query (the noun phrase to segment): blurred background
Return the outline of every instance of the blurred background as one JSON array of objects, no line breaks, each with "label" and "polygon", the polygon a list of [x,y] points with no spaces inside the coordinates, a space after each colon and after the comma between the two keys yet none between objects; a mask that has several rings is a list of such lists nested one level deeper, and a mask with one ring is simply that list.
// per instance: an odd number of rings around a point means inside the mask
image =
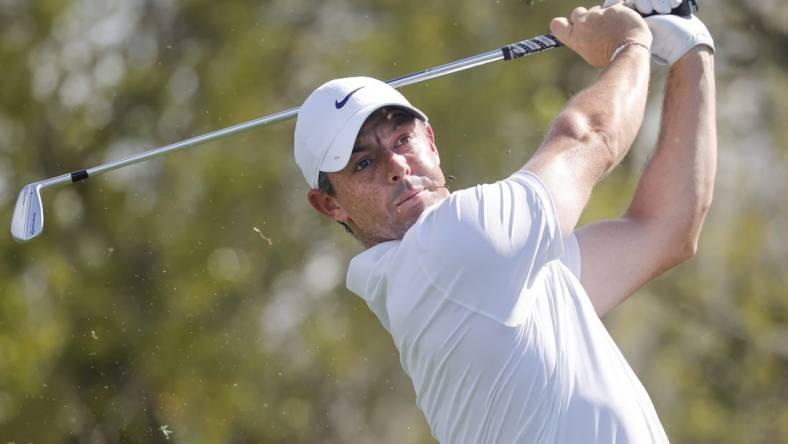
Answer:
[{"label": "blurred background", "polygon": [[[390,338],[362,301],[343,287],[346,264],[362,248],[337,225],[317,216],[306,202],[306,185],[292,159],[293,120],[249,132],[43,194],[47,230],[24,246],[0,235],[0,442],[35,443],[433,443]],[[547,31],[549,18],[570,13],[575,1],[396,1],[18,0],[0,0],[0,219],[8,231],[17,192],[29,182],[84,168],[298,105],[315,86],[334,77],[363,74],[387,79],[482,52]],[[717,41],[719,167],[716,194],[696,258],[659,278],[604,320],[649,391],[671,440],[677,443],[788,443],[788,183],[785,172],[788,162],[788,3],[780,0],[703,1],[701,15]],[[454,190],[510,175],[530,156],[564,102],[599,74],[565,48],[509,63],[499,63],[402,89],[431,119]],[[582,221],[617,216],[624,210],[656,137],[666,69],[654,69],[647,118],[638,141],[624,163],[598,189]]]}]

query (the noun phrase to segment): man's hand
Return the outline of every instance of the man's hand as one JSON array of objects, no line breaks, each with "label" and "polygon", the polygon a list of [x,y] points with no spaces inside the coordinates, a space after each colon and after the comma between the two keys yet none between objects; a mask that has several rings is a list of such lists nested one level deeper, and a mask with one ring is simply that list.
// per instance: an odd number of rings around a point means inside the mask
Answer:
[{"label": "man's hand", "polygon": [[706,45],[714,52],[714,42],[707,28],[696,16],[684,17],[672,15],[656,15],[646,18],[646,22],[651,30],[654,37],[652,48],[652,56],[655,62],[672,66],[677,61],[691,49],[697,46]]},{"label": "man's hand", "polygon": [[655,12],[660,15],[649,16],[645,20],[653,34],[653,42],[651,48],[654,61],[660,64],[672,65],[692,48],[702,45],[708,46],[714,52],[714,42],[707,28],[696,16],[684,17],[669,15],[672,9],[680,5],[682,0],[622,0],[605,0],[603,9],[617,4],[622,4],[645,15]]},{"label": "man's hand", "polygon": [[607,8],[593,7],[589,10],[583,7],[576,8],[569,17],[558,17],[553,19],[550,24],[551,32],[564,44],[580,55],[591,65],[598,68],[604,68],[610,63],[612,55],[617,48],[625,44],[637,44],[650,48],[652,41],[652,36],[647,24],[639,14],[624,6],[614,6]]}]

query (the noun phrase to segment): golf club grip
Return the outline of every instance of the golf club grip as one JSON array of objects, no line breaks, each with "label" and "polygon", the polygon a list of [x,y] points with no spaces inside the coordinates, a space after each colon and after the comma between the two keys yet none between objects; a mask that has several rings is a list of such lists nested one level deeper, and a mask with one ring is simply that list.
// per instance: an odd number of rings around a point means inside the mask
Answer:
[{"label": "golf club grip", "polygon": [[[536,37],[507,45],[501,48],[505,62],[510,60],[551,49],[564,45],[552,34],[545,34]],[[696,0],[684,0],[680,5],[672,9],[670,14],[685,17],[689,16],[697,10],[697,4]],[[647,17],[658,14],[655,12],[642,16]]]}]

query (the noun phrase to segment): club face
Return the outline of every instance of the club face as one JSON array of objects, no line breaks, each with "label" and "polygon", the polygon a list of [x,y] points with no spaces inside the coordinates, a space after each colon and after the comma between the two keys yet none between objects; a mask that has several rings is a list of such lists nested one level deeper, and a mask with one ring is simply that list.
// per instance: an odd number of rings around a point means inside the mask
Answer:
[{"label": "club face", "polygon": [[39,235],[43,230],[43,211],[40,193],[40,184],[33,183],[24,187],[20,193],[15,206],[12,218],[11,233],[15,240],[21,242],[29,241]]}]

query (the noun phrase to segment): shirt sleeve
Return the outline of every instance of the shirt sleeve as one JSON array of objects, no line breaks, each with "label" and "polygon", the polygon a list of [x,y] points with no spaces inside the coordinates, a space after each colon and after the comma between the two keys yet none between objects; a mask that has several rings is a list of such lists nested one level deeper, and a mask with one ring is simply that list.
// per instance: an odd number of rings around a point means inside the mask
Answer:
[{"label": "shirt sleeve", "polygon": [[559,258],[563,250],[560,227],[549,192],[538,177],[529,172],[521,171],[504,180],[456,192],[445,202],[425,217],[411,239],[418,247],[416,257],[422,261],[424,272],[431,277],[435,285],[452,301],[505,323],[510,321],[517,305],[524,303],[520,295],[533,285],[538,275],[547,264]]},{"label": "shirt sleeve", "polygon": [[576,234],[573,232],[564,242],[564,249],[563,253],[559,259],[575,276],[580,281],[582,267],[581,256],[579,244]]}]

